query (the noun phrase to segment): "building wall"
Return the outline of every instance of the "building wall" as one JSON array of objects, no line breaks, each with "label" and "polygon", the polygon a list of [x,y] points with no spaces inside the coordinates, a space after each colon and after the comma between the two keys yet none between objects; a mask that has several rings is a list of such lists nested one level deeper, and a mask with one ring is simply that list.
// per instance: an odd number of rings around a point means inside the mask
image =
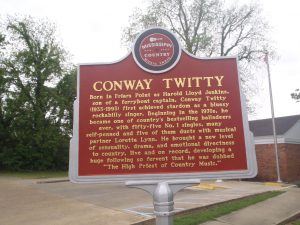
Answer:
[{"label": "building wall", "polygon": [[[278,144],[279,157],[280,165],[280,173],[282,181],[287,182],[300,181],[300,144]],[[254,147],[256,148],[256,152],[258,167],[258,174],[255,180],[266,181],[277,181],[277,176],[275,155],[274,144],[258,144]]]},{"label": "building wall", "polygon": [[285,157],[285,167],[284,172],[287,174],[283,174],[286,179],[286,181],[300,181],[300,144],[286,144],[285,151],[286,152]]}]

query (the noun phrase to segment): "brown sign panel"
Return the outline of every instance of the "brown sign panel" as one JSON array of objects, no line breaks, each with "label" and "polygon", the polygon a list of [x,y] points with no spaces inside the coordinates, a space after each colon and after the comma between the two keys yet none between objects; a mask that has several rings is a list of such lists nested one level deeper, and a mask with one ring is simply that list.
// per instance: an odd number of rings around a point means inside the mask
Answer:
[{"label": "brown sign panel", "polygon": [[116,181],[134,179],[206,178],[234,178],[253,177],[256,173],[256,166],[255,155],[249,132],[245,111],[242,103],[236,58],[200,59],[190,55],[180,49],[177,40],[167,31],[157,28],[145,32],[137,39],[132,53],[119,62],[108,64],[80,65],[78,75],[78,99],[75,104],[75,115],[74,136],[71,143],[70,166],[70,179],[75,182],[89,182]]}]

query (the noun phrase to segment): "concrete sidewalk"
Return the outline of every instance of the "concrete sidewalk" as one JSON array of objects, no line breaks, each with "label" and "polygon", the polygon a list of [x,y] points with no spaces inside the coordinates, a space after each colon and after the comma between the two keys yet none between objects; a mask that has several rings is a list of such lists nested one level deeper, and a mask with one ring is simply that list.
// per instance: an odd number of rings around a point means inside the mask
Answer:
[{"label": "concrete sidewalk", "polygon": [[248,207],[224,216],[218,218],[214,221],[209,221],[200,225],[271,225],[280,224],[290,218],[300,213],[300,188],[288,188],[285,193],[267,200]]}]

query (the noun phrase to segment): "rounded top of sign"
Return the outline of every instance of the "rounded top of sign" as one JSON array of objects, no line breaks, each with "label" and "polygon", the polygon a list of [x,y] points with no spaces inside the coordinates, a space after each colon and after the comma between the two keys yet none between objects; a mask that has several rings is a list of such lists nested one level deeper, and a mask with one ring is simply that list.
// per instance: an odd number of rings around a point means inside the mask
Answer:
[{"label": "rounded top of sign", "polygon": [[137,38],[133,46],[133,56],[135,61],[139,67],[148,72],[153,73],[162,73],[167,71],[171,69],[176,65],[180,58],[181,52],[179,43],[175,36],[169,31],[161,28],[151,28],[141,33]]}]

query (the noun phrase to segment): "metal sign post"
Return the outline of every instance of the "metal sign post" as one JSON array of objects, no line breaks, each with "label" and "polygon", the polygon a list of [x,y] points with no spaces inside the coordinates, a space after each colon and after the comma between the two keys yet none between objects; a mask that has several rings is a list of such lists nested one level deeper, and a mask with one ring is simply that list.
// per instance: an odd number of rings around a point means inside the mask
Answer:
[{"label": "metal sign post", "polygon": [[173,217],[175,213],[174,206],[174,196],[177,192],[186,187],[198,184],[200,183],[200,179],[189,179],[187,180],[180,180],[158,181],[127,181],[125,186],[141,189],[151,194],[153,198],[154,213],[156,217],[156,225],[173,225]]}]

